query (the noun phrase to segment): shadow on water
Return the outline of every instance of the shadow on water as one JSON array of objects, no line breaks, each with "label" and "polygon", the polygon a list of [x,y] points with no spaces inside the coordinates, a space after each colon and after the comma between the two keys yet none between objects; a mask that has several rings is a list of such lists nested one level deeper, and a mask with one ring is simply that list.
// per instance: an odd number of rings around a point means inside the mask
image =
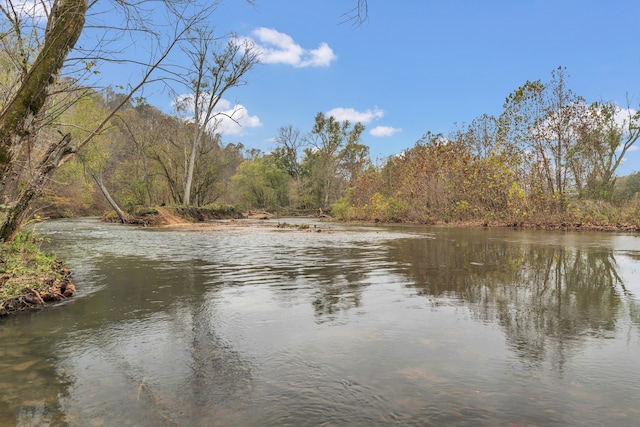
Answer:
[{"label": "shadow on water", "polygon": [[51,239],[51,248],[69,263],[80,289],[77,298],[62,307],[0,321],[0,425],[191,425],[554,425],[631,425],[640,418],[635,402],[640,381],[640,306],[638,298],[640,286],[632,281],[639,263],[635,240],[622,242],[597,234],[544,233],[416,227],[324,227],[323,232],[273,231],[143,230],[82,220],[46,223],[41,232]]}]

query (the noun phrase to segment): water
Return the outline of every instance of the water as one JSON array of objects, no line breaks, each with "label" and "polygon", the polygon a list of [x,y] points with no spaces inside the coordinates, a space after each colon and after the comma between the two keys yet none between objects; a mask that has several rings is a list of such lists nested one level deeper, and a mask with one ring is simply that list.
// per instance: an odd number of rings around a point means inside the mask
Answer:
[{"label": "water", "polygon": [[450,425],[631,426],[640,425],[640,239],[631,235],[406,226],[366,227],[313,223],[309,231],[265,227],[212,229],[198,227],[169,230],[139,229],[84,219],[49,222],[38,226],[39,234],[50,239],[48,246],[74,270],[79,293],[73,300],[42,312],[0,319],[0,425],[39,426],[432,426]]}]

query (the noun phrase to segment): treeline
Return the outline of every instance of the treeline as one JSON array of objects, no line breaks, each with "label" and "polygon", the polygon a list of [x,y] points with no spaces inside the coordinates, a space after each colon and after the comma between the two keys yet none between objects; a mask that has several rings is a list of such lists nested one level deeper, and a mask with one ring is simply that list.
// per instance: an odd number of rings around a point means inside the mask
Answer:
[{"label": "treeline", "polygon": [[[132,214],[139,208],[169,204],[183,205],[184,201],[189,163],[193,143],[194,123],[166,114],[140,98],[126,103],[113,117],[106,128],[69,161],[58,168],[52,181],[38,201],[36,209],[43,216],[55,216],[99,215],[110,209],[121,209],[126,213]],[[198,206],[215,203],[231,203],[228,192],[228,184],[236,169],[252,152],[239,143],[222,143],[219,136],[205,133],[197,148],[197,153],[190,191],[191,205]],[[63,128],[76,140],[84,140],[94,125],[93,120],[99,120],[105,113],[121,102],[122,95],[109,91],[104,95],[94,93],[81,95],[65,112],[60,121],[73,124]]]},{"label": "treeline", "polygon": [[527,82],[507,97],[502,114],[497,117],[485,115],[447,135],[428,133],[410,149],[390,158],[379,168],[369,168],[344,194],[333,210],[334,215],[349,220],[384,221],[405,221],[426,223],[470,221],[495,224],[551,226],[561,225],[584,226],[630,225],[636,228],[640,221],[640,174],[617,178],[616,173],[626,154],[640,136],[640,114],[629,107],[622,109],[611,103],[587,103],[568,88],[565,68],[553,70],[550,82]]},{"label": "treeline", "polygon": [[[123,105],[100,134],[96,136],[75,156],[57,169],[54,178],[36,204],[35,211],[39,216],[54,217],[103,214],[113,208],[124,221],[149,206],[170,205],[202,206],[215,204],[236,206],[240,210],[261,209],[278,210],[330,208],[342,193],[369,164],[369,149],[359,141],[364,128],[360,123],[352,125],[318,113],[313,129],[305,136],[290,126],[280,129],[274,149],[270,154],[247,148],[241,142],[223,143],[219,133],[204,132],[196,148],[191,179],[188,185],[195,127],[193,121],[169,115],[148,104],[144,99],[135,99]],[[108,90],[105,94],[80,92],[59,120],[64,123],[63,132],[68,132],[74,140],[85,140],[96,121],[122,102],[123,95]]]},{"label": "treeline", "polygon": [[[557,68],[548,82],[527,82],[507,97],[501,116],[484,115],[446,135],[429,132],[410,149],[391,157],[375,167],[370,161],[368,147],[360,141],[365,128],[359,123],[340,122],[319,112],[312,129],[305,133],[288,125],[280,128],[270,153],[247,149],[241,142],[223,143],[220,134],[205,132],[197,148],[188,204],[185,199],[195,123],[166,114],[140,99],[126,102],[103,132],[56,172],[54,182],[37,205],[47,216],[99,214],[112,207],[132,215],[139,208],[166,204],[199,206],[214,204],[236,205],[239,210],[260,209],[285,212],[291,210],[321,210],[343,220],[432,223],[465,221],[512,225],[595,224],[640,224],[640,173],[621,178],[615,176],[624,156],[640,136],[640,116],[635,110],[601,102],[588,104],[568,88],[566,70]],[[93,120],[120,103],[122,95],[110,92],[81,96],[64,114],[73,138],[82,141]]]}]

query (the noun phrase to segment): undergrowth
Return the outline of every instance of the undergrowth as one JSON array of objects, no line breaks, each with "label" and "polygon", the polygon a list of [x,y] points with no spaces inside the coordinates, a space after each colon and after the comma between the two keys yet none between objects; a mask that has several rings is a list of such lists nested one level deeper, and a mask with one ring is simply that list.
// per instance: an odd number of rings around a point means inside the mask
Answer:
[{"label": "undergrowth", "polygon": [[0,303],[9,299],[17,297],[29,289],[37,291],[45,291],[48,287],[47,280],[58,275],[57,269],[58,265],[54,256],[41,250],[40,245],[43,239],[35,237],[31,231],[21,231],[12,242],[7,242],[0,244]]}]

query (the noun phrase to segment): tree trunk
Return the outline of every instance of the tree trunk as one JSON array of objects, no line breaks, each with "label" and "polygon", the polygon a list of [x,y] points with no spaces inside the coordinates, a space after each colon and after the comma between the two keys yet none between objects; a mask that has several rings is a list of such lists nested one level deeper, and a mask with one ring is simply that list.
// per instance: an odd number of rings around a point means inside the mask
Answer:
[{"label": "tree trunk", "polygon": [[187,170],[185,181],[185,186],[184,193],[183,202],[185,206],[189,206],[191,203],[191,194],[193,178],[199,143],[200,137],[193,138],[194,139]]},{"label": "tree trunk", "polygon": [[61,140],[51,145],[36,168],[31,178],[23,187],[10,208],[5,211],[3,221],[0,227],[0,241],[9,241],[13,239],[18,231],[28,212],[29,205],[32,200],[40,195],[47,181],[59,165],[63,158],[75,152],[74,148],[70,146],[71,140],[71,134],[66,134]]},{"label": "tree trunk", "polygon": [[[60,153],[70,154],[73,150],[69,148],[70,139],[65,136],[62,140],[47,147],[40,163],[26,183],[18,182],[23,174],[24,165],[19,160],[25,151],[25,147],[36,139],[38,130],[34,127],[34,119],[42,114],[51,90],[68,54],[74,47],[84,27],[87,4],[87,0],[56,0],[53,5],[45,33],[45,38],[42,49],[22,80],[20,88],[0,113],[0,200],[2,204],[2,211],[0,215],[0,239],[7,240],[14,236],[27,211],[29,202],[42,191],[42,187],[61,159]],[[55,164],[54,168],[49,170],[51,164]]]},{"label": "tree trunk", "polygon": [[0,115],[0,164],[2,176],[12,159],[11,149],[15,145],[20,143],[22,139],[30,135],[32,119],[40,113],[49,95],[48,89],[53,85],[63,65],[67,55],[75,45],[84,27],[85,15],[87,7],[87,0],[59,0],[54,3],[51,16],[46,31],[44,45],[24,79],[19,90]]},{"label": "tree trunk", "polygon": [[130,222],[130,218],[119,206],[112,197],[104,184],[101,174],[90,171],[90,173],[102,193],[109,204],[114,210],[122,223],[125,224]]}]

